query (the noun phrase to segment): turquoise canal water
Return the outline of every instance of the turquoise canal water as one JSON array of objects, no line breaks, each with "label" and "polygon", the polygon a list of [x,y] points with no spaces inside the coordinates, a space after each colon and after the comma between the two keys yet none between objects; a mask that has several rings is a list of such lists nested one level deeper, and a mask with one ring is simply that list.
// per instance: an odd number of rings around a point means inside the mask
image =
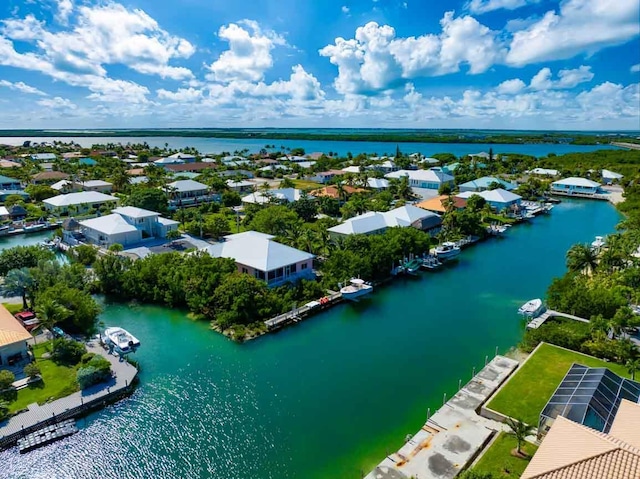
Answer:
[{"label": "turquoise canal water", "polygon": [[488,152],[491,147],[495,153],[518,153],[541,157],[554,153],[558,155],[575,152],[588,152],[600,149],[618,149],[607,145],[533,144],[511,144],[513,145],[424,143],[364,142],[342,141],[246,139],[197,138],[175,137],[97,137],[93,138],[83,137],[56,138],[20,137],[0,137],[0,144],[21,145],[27,140],[38,142],[52,142],[56,140],[67,142],[73,141],[85,147],[89,147],[94,144],[119,143],[123,144],[147,142],[151,146],[164,147],[166,142],[170,148],[178,149],[188,147],[193,147],[205,154],[217,154],[224,151],[232,153],[246,149],[253,153],[257,153],[267,144],[292,148],[304,148],[306,153],[319,152],[335,152],[342,156],[350,152],[354,155],[362,153],[370,153],[395,155],[397,144],[404,153],[418,152],[427,156],[439,153],[451,153],[459,157],[484,151]]},{"label": "turquoise canal water", "polygon": [[356,479],[401,445],[406,434],[415,432],[425,421],[428,406],[432,412],[456,391],[459,378],[464,382],[498,348],[501,353],[518,343],[523,326],[515,310],[526,300],[542,296],[552,278],[563,273],[565,252],[573,243],[592,241],[595,235],[611,233],[620,216],[610,204],[596,201],[568,201],[558,205],[550,216],[537,218],[530,224],[512,228],[505,239],[488,241],[463,252],[458,264],[442,271],[392,283],[358,304],[343,304],[295,326],[240,346],[209,330],[206,324],[189,321],[184,313],[151,306],[107,305],[101,319],[108,325],[122,325],[143,342],[134,358],[141,363],[140,386],[132,397],[79,421],[82,432],[57,444],[20,456],[15,450],[0,453],[3,478],[102,478],[143,477],[244,479],[323,478]]}]

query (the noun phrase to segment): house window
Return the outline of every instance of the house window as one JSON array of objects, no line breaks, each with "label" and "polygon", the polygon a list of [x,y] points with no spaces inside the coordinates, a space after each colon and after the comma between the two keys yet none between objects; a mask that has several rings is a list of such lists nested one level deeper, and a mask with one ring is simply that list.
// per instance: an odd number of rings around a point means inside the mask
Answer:
[{"label": "house window", "polygon": [[292,264],[291,266],[290,264],[290,273],[292,274],[296,273],[297,269],[297,265],[296,264]]},{"label": "house window", "polygon": [[248,273],[248,269],[244,267],[242,269],[242,273],[246,274]]},{"label": "house window", "polygon": [[301,266],[301,270],[303,270],[307,269],[307,265],[308,267],[307,263],[303,263]]},{"label": "house window", "polygon": [[265,272],[263,271],[256,271],[256,277],[261,280],[265,280]]}]

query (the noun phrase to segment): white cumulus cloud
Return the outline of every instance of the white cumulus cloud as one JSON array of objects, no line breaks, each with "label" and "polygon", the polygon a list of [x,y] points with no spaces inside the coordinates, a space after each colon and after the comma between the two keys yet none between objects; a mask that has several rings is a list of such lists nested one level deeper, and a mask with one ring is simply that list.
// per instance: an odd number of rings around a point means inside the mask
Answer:
[{"label": "white cumulus cloud", "polygon": [[591,66],[584,66],[574,69],[564,69],[559,71],[557,80],[553,80],[551,70],[547,67],[543,68],[531,79],[530,88],[537,90],[564,89],[570,89],[575,87],[579,84],[593,80],[594,75],[591,71]]},{"label": "white cumulus cloud", "polygon": [[640,34],[640,24],[638,20],[640,13],[640,3],[636,0],[566,0],[561,2],[559,12],[549,11],[540,19],[524,29],[514,33],[506,59],[508,64],[519,66],[543,61],[567,59],[579,54],[592,54],[606,47],[623,44]]},{"label": "white cumulus cloud", "polygon": [[218,36],[229,43],[229,49],[221,54],[219,58],[208,67],[211,72],[207,78],[213,81],[230,82],[235,80],[258,81],[262,80],[265,72],[273,66],[273,60],[271,52],[277,45],[286,45],[284,38],[272,31],[263,31],[257,22],[249,20],[244,20],[238,24],[233,23],[220,27]]},{"label": "white cumulus cloud", "polygon": [[59,22],[63,24],[67,24],[69,17],[73,11],[74,5],[72,0],[57,0],[57,6],[58,10],[57,13],[56,18]]},{"label": "white cumulus cloud", "polygon": [[640,63],[638,64],[634,64],[636,65],[631,66],[630,71],[633,72],[640,72]]},{"label": "white cumulus cloud", "polygon": [[8,88],[12,90],[19,91],[23,93],[32,94],[42,96],[47,96],[46,93],[34,87],[28,85],[23,82],[10,82],[6,80],[0,80],[0,86]]},{"label": "white cumulus cloud", "polygon": [[172,101],[177,102],[193,102],[199,100],[202,96],[202,90],[191,87],[189,88],[181,88],[175,91],[169,91],[165,89],[161,89],[157,90],[157,94],[158,98]]},{"label": "white cumulus cloud", "polygon": [[58,97],[43,99],[37,102],[40,106],[55,110],[73,110],[77,109],[77,105],[75,105],[72,101],[56,96]]},{"label": "white cumulus cloud", "polygon": [[472,0],[467,3],[466,7],[473,13],[477,14],[481,14],[501,9],[514,10],[522,7],[528,4],[538,3],[541,0]]},{"label": "white cumulus cloud", "polygon": [[526,88],[526,84],[520,79],[512,79],[501,82],[496,89],[498,93],[502,94],[511,95],[516,94],[520,92]]}]

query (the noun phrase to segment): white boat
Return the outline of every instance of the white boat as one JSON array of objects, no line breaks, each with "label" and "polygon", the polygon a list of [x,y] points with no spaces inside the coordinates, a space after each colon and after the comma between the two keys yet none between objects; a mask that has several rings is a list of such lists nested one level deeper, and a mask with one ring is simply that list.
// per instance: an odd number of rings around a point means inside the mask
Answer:
[{"label": "white boat", "polygon": [[29,225],[23,227],[24,232],[28,232],[35,231],[42,229],[46,227],[46,225],[42,223],[37,223]]},{"label": "white boat", "polygon": [[445,242],[438,246],[435,250],[435,254],[438,259],[449,259],[458,256],[460,253],[460,247],[456,243],[452,242]]},{"label": "white boat", "polygon": [[105,328],[104,335],[105,342],[114,346],[118,352],[127,353],[134,351],[140,346],[140,341],[127,331],[119,327]]},{"label": "white boat", "polygon": [[541,299],[537,298],[527,302],[518,309],[518,313],[526,317],[530,318],[534,318],[538,316],[542,312],[544,308],[543,303]]},{"label": "white boat", "polygon": [[594,241],[591,243],[591,247],[595,249],[600,249],[606,245],[606,243],[605,239],[601,236],[596,236]]},{"label": "white boat", "polygon": [[358,278],[352,278],[349,283],[349,284],[341,288],[340,291],[344,299],[353,300],[370,293],[373,291],[373,286]]}]

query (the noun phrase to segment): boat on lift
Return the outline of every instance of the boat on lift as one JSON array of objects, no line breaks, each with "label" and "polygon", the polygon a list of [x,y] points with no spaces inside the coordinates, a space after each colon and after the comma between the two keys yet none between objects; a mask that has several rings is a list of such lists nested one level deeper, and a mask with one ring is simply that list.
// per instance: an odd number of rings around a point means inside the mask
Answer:
[{"label": "boat on lift", "polygon": [[130,333],[124,329],[119,327],[111,327],[104,330],[104,340],[107,345],[112,345],[116,350],[118,352],[125,354],[135,351],[141,344],[139,340]]},{"label": "boat on lift", "polygon": [[535,318],[541,314],[544,310],[544,306],[542,300],[538,298],[531,300],[527,302],[518,309],[518,313],[526,317],[531,319]]}]

